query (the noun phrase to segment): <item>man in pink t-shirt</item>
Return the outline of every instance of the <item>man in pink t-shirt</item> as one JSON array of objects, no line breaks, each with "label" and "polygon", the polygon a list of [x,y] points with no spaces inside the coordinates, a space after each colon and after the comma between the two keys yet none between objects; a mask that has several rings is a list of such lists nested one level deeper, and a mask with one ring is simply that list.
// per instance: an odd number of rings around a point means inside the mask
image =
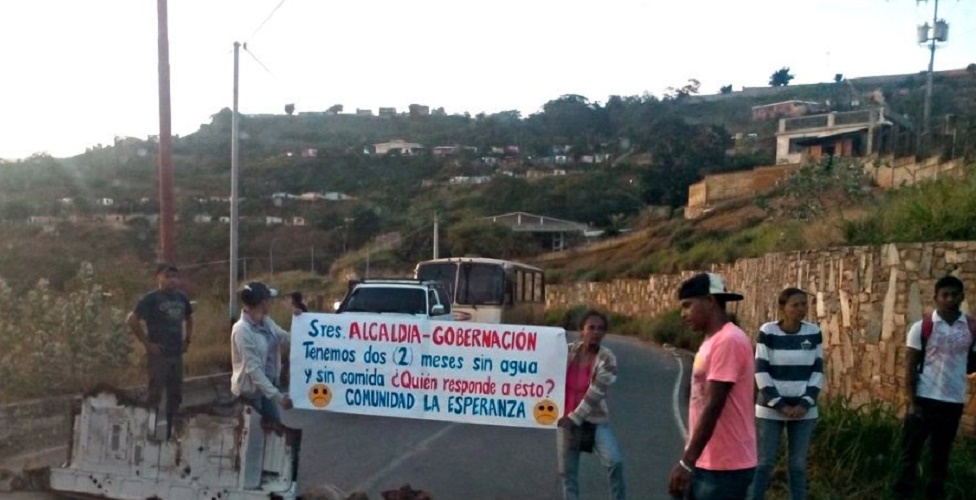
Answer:
[{"label": "man in pink t-shirt", "polygon": [[751,341],[744,332],[729,320],[725,308],[727,302],[742,300],[742,295],[728,292],[721,276],[711,273],[701,273],[683,282],[678,293],[683,321],[693,329],[705,333],[705,340],[697,353],[693,364],[689,413],[690,435],[683,455],[672,471],[669,483],[669,493],[676,497],[692,496],[695,500],[726,499],[745,499],[757,464],[757,449],[754,410],[754,361]]}]

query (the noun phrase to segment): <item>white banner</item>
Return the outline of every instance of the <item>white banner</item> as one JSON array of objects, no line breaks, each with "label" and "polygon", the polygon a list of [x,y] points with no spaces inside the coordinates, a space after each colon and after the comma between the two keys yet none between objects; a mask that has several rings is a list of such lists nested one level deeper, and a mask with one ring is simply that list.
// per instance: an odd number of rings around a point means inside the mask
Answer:
[{"label": "white banner", "polygon": [[376,314],[336,314],[306,313],[292,319],[290,392],[296,408],[337,412],[509,426],[554,428],[563,411],[567,352],[565,332],[562,328],[459,322],[433,321]]}]

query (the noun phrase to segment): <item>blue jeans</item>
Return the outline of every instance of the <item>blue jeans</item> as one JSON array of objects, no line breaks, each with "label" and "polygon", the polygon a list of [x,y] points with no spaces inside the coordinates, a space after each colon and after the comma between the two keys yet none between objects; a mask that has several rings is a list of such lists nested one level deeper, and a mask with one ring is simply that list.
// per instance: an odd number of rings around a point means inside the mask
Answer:
[{"label": "blue jeans", "polygon": [[280,410],[277,404],[272,400],[262,395],[261,395],[243,397],[248,404],[256,409],[259,414],[269,421],[278,424],[282,424]]},{"label": "blue jeans", "polygon": [[753,500],[760,500],[764,498],[769,485],[770,478],[777,459],[780,437],[785,426],[788,440],[788,467],[790,492],[792,500],[804,500],[807,496],[807,458],[810,441],[817,419],[793,420],[779,420],[763,418],[757,418],[758,464],[753,482],[751,496]]},{"label": "blue jeans", "polygon": [[[594,452],[608,471],[608,477],[610,484],[610,500],[621,500],[626,498],[625,485],[623,475],[623,464],[620,450],[608,424],[597,424],[594,443]],[[564,499],[569,500],[579,500],[579,484],[578,479],[580,451],[571,449],[569,445],[569,432],[562,428],[557,428],[557,447],[558,471],[563,480]]]},{"label": "blue jeans", "polygon": [[750,483],[755,473],[755,468],[736,470],[722,470],[718,471],[696,468],[692,476],[691,493],[690,499],[699,500],[742,500],[746,499]]}]

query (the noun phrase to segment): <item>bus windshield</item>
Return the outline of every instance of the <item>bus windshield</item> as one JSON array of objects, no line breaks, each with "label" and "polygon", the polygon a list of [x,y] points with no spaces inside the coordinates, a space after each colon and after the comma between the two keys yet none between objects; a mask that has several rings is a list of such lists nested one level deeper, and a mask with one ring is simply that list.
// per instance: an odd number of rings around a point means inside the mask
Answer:
[{"label": "bus windshield", "polygon": [[504,297],[504,270],[496,264],[462,263],[459,270],[456,300],[457,304],[472,305],[502,305]]},{"label": "bus windshield", "polygon": [[417,279],[425,281],[436,281],[440,283],[445,287],[449,301],[447,302],[453,302],[455,296],[454,291],[455,291],[457,263],[443,262],[441,263],[427,263],[419,265],[416,275]]}]

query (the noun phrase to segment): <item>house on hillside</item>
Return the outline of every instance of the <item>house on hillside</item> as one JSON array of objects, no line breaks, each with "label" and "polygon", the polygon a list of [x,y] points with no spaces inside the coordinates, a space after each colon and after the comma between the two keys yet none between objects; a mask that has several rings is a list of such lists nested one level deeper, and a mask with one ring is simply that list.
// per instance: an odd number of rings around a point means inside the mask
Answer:
[{"label": "house on hillside", "polygon": [[378,110],[378,115],[381,117],[389,117],[396,116],[397,112],[395,107],[380,107]]},{"label": "house on hillside", "polygon": [[373,144],[371,149],[373,154],[380,156],[384,156],[388,154],[395,153],[407,156],[418,154],[423,150],[424,146],[420,144],[397,139],[384,143]]},{"label": "house on hillside", "polygon": [[908,121],[884,107],[846,112],[836,112],[793,118],[781,118],[776,136],[776,160],[778,164],[795,164],[805,160],[817,160],[824,156],[860,157],[875,154],[900,154],[910,147],[912,126]]},{"label": "house on hillside", "polygon": [[371,109],[367,109],[357,108],[356,111],[356,116],[373,116],[373,112]]},{"label": "house on hillside", "polygon": [[456,155],[461,149],[457,146],[437,146],[432,149],[432,154],[436,157],[443,157]]},{"label": "house on hillside", "polygon": [[584,233],[589,229],[586,224],[540,215],[523,212],[514,212],[481,218],[482,220],[508,227],[511,231],[529,233],[539,236],[550,250],[559,251],[568,248],[569,242],[584,240]]},{"label": "house on hillside", "polygon": [[753,121],[761,121],[804,116],[809,114],[822,113],[829,111],[828,105],[810,101],[789,100],[775,103],[761,105],[752,107],[752,117]]}]

